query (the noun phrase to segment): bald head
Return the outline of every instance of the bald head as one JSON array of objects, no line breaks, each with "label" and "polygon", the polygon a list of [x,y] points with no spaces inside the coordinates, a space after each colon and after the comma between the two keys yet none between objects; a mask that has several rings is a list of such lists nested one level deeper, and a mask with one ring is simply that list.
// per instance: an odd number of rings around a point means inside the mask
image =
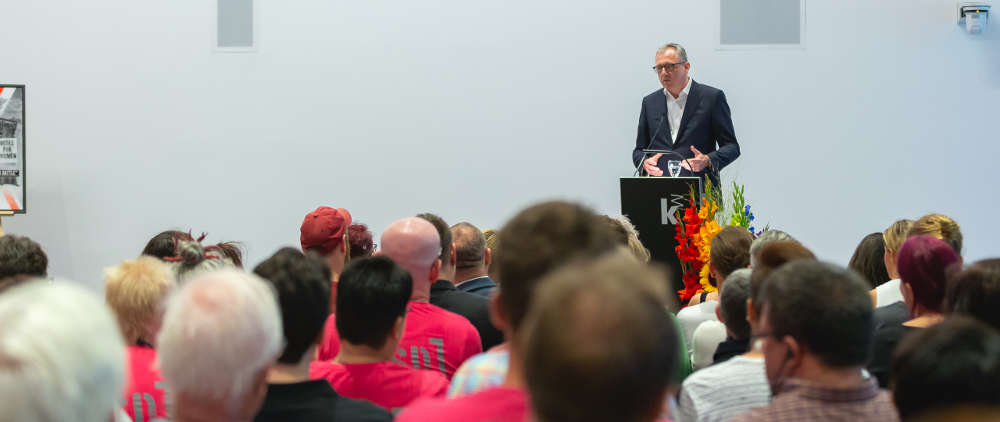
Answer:
[{"label": "bald head", "polygon": [[416,217],[409,217],[395,222],[386,228],[381,237],[381,254],[389,257],[399,265],[409,271],[414,282],[415,297],[417,293],[418,286],[424,285],[429,286],[437,276],[436,266],[441,251],[440,238],[435,227],[424,219]]}]

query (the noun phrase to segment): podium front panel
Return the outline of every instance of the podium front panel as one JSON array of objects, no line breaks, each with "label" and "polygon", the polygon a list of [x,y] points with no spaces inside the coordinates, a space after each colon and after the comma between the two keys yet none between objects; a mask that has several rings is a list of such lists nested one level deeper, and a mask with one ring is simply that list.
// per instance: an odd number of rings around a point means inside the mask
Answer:
[{"label": "podium front panel", "polygon": [[697,204],[701,197],[701,179],[697,177],[624,177],[620,179],[621,213],[629,218],[639,232],[639,237],[643,244],[650,252],[652,260],[668,266],[672,291],[683,289],[680,264],[675,251],[677,244],[675,237],[677,224],[684,224],[675,217],[679,213],[682,217],[689,204],[689,193],[694,190]]}]

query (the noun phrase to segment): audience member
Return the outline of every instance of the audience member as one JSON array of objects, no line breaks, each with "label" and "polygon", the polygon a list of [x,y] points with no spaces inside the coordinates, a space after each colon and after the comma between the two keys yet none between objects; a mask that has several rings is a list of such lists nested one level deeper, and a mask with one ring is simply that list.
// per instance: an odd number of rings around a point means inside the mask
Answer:
[{"label": "audience member", "polygon": [[442,373],[429,369],[413,369],[392,361],[404,333],[408,303],[412,290],[412,281],[409,273],[385,256],[360,259],[346,268],[339,284],[336,326],[341,341],[339,353],[333,361],[314,362],[309,372],[311,377],[325,379],[340,393],[346,396],[370,401],[388,410],[397,410],[422,397],[445,397],[449,382]]},{"label": "audience member", "polygon": [[200,242],[202,237],[198,239],[178,239],[174,256],[163,258],[163,260],[170,263],[176,280],[179,284],[183,284],[188,280],[202,273],[233,267],[236,266],[222,248],[217,245],[203,247]]},{"label": "audience member", "polygon": [[0,295],[0,406],[0,419],[7,421],[59,421],[104,422],[116,419],[114,415],[121,415],[121,398],[125,376],[125,350],[120,333],[110,312],[91,292],[71,283],[56,282],[52,283],[25,283],[12,288]]},{"label": "audience member", "polygon": [[457,266],[457,249],[452,237],[452,233],[449,227],[441,217],[430,213],[423,213],[416,216],[432,223],[439,235],[441,252],[439,258],[441,262],[441,269],[436,281],[431,285],[430,298],[431,304],[465,317],[476,329],[479,334],[483,351],[504,342],[503,333],[498,330],[490,320],[488,298],[459,290],[455,285]]},{"label": "audience member", "polygon": [[[425,220],[417,217],[410,217],[392,223],[381,236],[381,249],[378,253],[387,256],[410,273],[413,287],[408,307],[407,322],[396,356],[399,361],[416,369],[432,369],[440,371],[449,378],[466,359],[482,351],[481,339],[474,326],[465,318],[429,303],[432,283],[437,280],[441,267],[440,254],[441,250],[440,239],[434,226]],[[328,317],[324,331],[324,339],[318,354],[320,360],[333,360],[339,352],[339,339],[335,314]]]},{"label": "audience member", "polygon": [[993,328],[972,319],[961,317],[953,317],[929,328],[912,333],[904,339],[896,350],[892,362],[892,392],[894,402],[903,421],[1000,421],[1000,335]]},{"label": "audience member", "polygon": [[749,251],[750,257],[750,267],[754,268],[758,266],[758,258],[763,247],[773,242],[798,242],[797,240],[787,233],[783,231],[775,229],[767,229],[751,242],[751,244]]},{"label": "audience member", "polygon": [[491,294],[496,288],[495,282],[488,276],[488,269],[492,261],[492,252],[487,246],[485,236],[477,227],[467,222],[461,222],[452,226],[450,230],[454,240],[456,259],[455,285],[459,290],[489,298]]},{"label": "audience member", "polygon": [[873,329],[872,306],[866,283],[854,272],[833,265],[810,260],[796,260],[783,265],[769,274],[755,300],[760,301],[763,310],[757,337],[761,339],[760,348],[765,360],[766,375],[774,397],[767,406],[753,409],[736,417],[733,421],[863,421],[896,421],[898,417],[888,393],[879,389],[876,381],[863,375],[863,367],[871,354]]},{"label": "audience member", "polygon": [[[666,406],[666,399],[670,394],[679,341],[674,326],[665,316],[668,301],[663,274],[637,262],[629,252],[622,251],[591,262],[568,266],[548,276],[540,283],[519,340],[524,347],[525,376],[535,420],[551,422],[655,421]],[[519,420],[513,415],[509,420]]]},{"label": "audience member", "polygon": [[934,213],[923,216],[914,222],[907,233],[907,238],[917,235],[929,235],[935,238],[945,241],[954,250],[956,254],[961,255],[962,251],[963,236],[959,224],[951,218],[941,214]]},{"label": "audience member", "polygon": [[748,348],[751,331],[747,318],[746,306],[749,295],[751,269],[740,269],[735,271],[725,280],[720,297],[720,305],[717,309],[719,319],[725,323],[724,328],[728,334],[726,342],[720,344],[716,355],[718,364],[698,371],[684,380],[679,398],[677,421],[721,422],[752,408],[767,405],[771,397],[765,370],[763,355],[759,350]]},{"label": "audience member", "polygon": [[494,262],[498,272],[500,286],[493,301],[494,320],[504,332],[508,342],[505,347],[498,348],[471,359],[462,366],[453,381],[448,395],[461,397],[448,400],[418,402],[399,415],[398,421],[492,421],[521,420],[518,411],[528,405],[524,381],[524,372],[517,335],[543,276],[575,259],[591,259],[617,248],[610,232],[599,216],[583,206],[571,203],[554,201],[534,205],[518,213],[500,231],[499,246],[500,252]]},{"label": "audience member", "polygon": [[[721,289],[724,280],[735,270],[748,267],[750,262],[749,250],[754,236],[745,228],[738,226],[726,226],[712,238],[708,266],[711,280],[717,280],[712,284]],[[694,344],[694,331],[702,323],[708,321],[718,322],[716,315],[716,309],[718,305],[718,292],[711,292],[696,296],[692,299],[689,305],[678,312],[677,318],[683,330],[689,356],[693,358]],[[714,352],[714,347],[718,342],[713,345],[706,344],[707,355],[711,356]]]},{"label": "audience member", "polygon": [[176,256],[176,252],[177,242],[181,240],[193,240],[192,236],[188,233],[177,230],[165,230],[152,237],[147,243],[142,251],[141,255],[152,256],[162,260],[165,258]]},{"label": "audience member", "polygon": [[372,256],[375,250],[375,244],[373,239],[373,235],[369,230],[367,225],[359,223],[354,223],[348,226],[348,243],[349,259],[358,259]]},{"label": "audience member", "polygon": [[884,236],[882,232],[876,232],[865,236],[856,248],[847,267],[857,272],[868,282],[872,289],[889,281],[890,279],[885,263],[885,253],[886,255]]},{"label": "audience member", "polygon": [[907,239],[899,250],[898,267],[901,278],[901,288],[903,297],[910,319],[901,323],[887,323],[880,321],[876,327],[875,342],[873,358],[868,365],[868,371],[879,379],[879,383],[883,388],[888,387],[890,357],[898,342],[907,332],[928,327],[942,320],[947,279],[961,266],[961,258],[949,244],[928,235],[916,235]]},{"label": "audience member", "polygon": [[751,269],[750,297],[747,308],[748,320],[753,332],[758,332],[758,326],[762,311],[762,298],[758,299],[767,276],[782,266],[790,262],[800,260],[816,260],[815,256],[812,252],[797,241],[778,240],[771,240],[758,250],[756,257],[757,262]]},{"label": "audience member", "polygon": [[225,242],[221,242],[215,245],[218,247],[224,257],[228,259],[232,264],[234,266],[240,269],[243,269],[243,255],[244,253],[242,245],[238,242],[230,241]]},{"label": "audience member", "polygon": [[8,234],[0,237],[0,292],[16,284],[35,278],[43,278],[47,276],[48,258],[39,244],[27,237]]},{"label": "audience member", "polygon": [[235,269],[201,273],[182,286],[168,304],[158,338],[157,349],[161,372],[166,380],[173,404],[170,414],[174,422],[203,421],[250,421],[257,412],[266,394],[268,371],[282,351],[282,322],[277,302],[269,286],[257,276]]},{"label": "audience member", "polygon": [[350,248],[348,228],[352,221],[351,215],[346,209],[321,206],[306,215],[300,227],[300,244],[303,252],[313,252],[322,257],[326,262],[330,272],[331,294],[330,302],[331,306],[331,313],[335,313],[336,295],[337,291],[336,287],[339,277],[350,258]]},{"label": "audience member", "polygon": [[124,261],[120,266],[105,269],[105,300],[116,318],[127,347],[128,375],[124,397],[124,410],[132,420],[141,422],[167,417],[162,376],[156,366],[156,339],[162,323],[166,299],[176,286],[172,273],[168,265],[152,256],[141,256],[133,261]]},{"label": "audience member", "polygon": [[623,230],[626,235],[626,245],[636,259],[641,263],[648,263],[651,258],[649,250],[642,244],[637,230],[630,220],[625,216],[620,215],[613,217],[609,217],[619,228],[619,230]]},{"label": "audience member", "polygon": [[254,269],[254,273],[267,281],[276,293],[281,311],[285,346],[275,365],[268,371],[267,378],[268,384],[266,396],[259,412],[254,420],[258,422],[273,421],[303,421],[326,420],[351,421],[389,421],[392,417],[389,413],[370,403],[354,400],[338,395],[327,381],[321,378],[311,380],[310,369],[329,308],[329,270],[323,259],[313,253],[306,255],[295,249],[286,247],[281,249]]},{"label": "audience member", "polygon": [[995,258],[978,261],[959,273],[950,281],[947,296],[947,310],[954,314],[970,316],[995,328],[1000,331],[1000,259]]},{"label": "audience member", "polygon": [[[906,239],[908,232],[913,224],[913,220],[901,219],[896,221],[883,232],[885,252],[883,259],[886,270],[890,280],[872,289],[871,292],[874,298],[876,308],[880,308],[899,303],[902,310],[906,308],[901,304],[902,296],[899,287],[899,275],[897,267],[897,257],[899,249]],[[876,314],[876,319],[878,322],[878,314]]]}]

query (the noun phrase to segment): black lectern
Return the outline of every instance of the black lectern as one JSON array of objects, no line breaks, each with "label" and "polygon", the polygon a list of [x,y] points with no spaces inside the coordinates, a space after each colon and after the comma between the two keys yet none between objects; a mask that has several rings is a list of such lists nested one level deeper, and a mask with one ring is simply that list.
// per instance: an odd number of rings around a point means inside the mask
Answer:
[{"label": "black lectern", "polygon": [[653,261],[661,262],[669,268],[673,291],[683,289],[680,264],[675,252],[676,242],[676,225],[684,223],[675,218],[678,210],[682,216],[689,205],[689,193],[692,188],[696,195],[696,205],[702,196],[702,186],[700,177],[622,177],[620,181],[621,203],[621,213],[629,218],[638,230],[640,239],[649,250]]}]

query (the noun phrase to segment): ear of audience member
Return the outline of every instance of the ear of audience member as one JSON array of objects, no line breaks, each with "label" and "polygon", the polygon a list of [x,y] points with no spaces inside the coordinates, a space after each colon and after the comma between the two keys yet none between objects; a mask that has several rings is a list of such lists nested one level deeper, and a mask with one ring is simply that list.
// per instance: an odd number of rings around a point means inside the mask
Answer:
[{"label": "ear of audience member", "polygon": [[750,290],[750,301],[747,312],[751,326],[757,321],[761,315],[764,298],[760,294],[767,278],[770,274],[785,264],[796,260],[816,260],[815,255],[801,244],[796,241],[770,241],[758,251],[756,264],[752,266]]},{"label": "ear of audience member", "polygon": [[[379,255],[388,257],[410,274],[413,286],[409,304],[408,319],[403,337],[397,351],[396,358],[405,365],[410,365],[415,369],[435,369],[449,377],[466,359],[482,351],[482,344],[477,329],[466,318],[431,304],[430,300],[432,283],[437,280],[441,264],[440,260],[441,248],[440,239],[434,226],[426,220],[416,217],[408,217],[390,224],[382,234]],[[324,332],[324,339],[318,353],[319,360],[331,360],[339,354],[340,341],[336,326],[336,314],[329,316]]]},{"label": "ear of audience member", "polygon": [[353,223],[348,228],[348,242],[350,246],[350,259],[358,259],[372,256],[375,250],[373,235],[369,230],[367,225],[360,223]]},{"label": "ear of audience member", "polygon": [[800,259],[783,265],[768,276],[758,297],[762,299],[764,308],[760,324],[761,350],[764,355],[766,372],[774,397],[769,405],[751,410],[737,417],[735,421],[806,420],[899,420],[888,393],[880,390],[876,382],[864,376],[861,370],[871,354],[873,326],[873,309],[866,283],[853,271],[817,261]]},{"label": "ear of audience member", "polygon": [[352,262],[345,270],[338,284],[336,327],[341,340],[340,352],[334,360],[314,362],[310,369],[310,377],[327,380],[338,393],[348,397],[369,401],[388,410],[400,409],[418,399],[428,397],[443,397],[447,391],[448,381],[442,373],[432,370],[412,369],[392,361],[404,335],[404,328],[412,284],[411,275],[386,256],[377,256]]},{"label": "ear of audience member", "polygon": [[480,337],[482,350],[486,350],[500,344],[504,341],[503,333],[496,328],[490,320],[489,307],[487,298],[460,290],[455,286],[457,270],[458,255],[451,229],[441,217],[430,213],[424,213],[417,216],[428,221],[435,227],[441,240],[441,270],[437,280],[431,285],[429,303],[464,317],[474,326]]},{"label": "ear of audience member", "polygon": [[593,259],[618,247],[606,223],[590,209],[577,204],[559,201],[552,201],[534,205],[521,211],[505,224],[500,232],[499,253],[493,263],[496,271],[502,279],[493,303],[493,320],[504,330],[509,347],[495,349],[469,360],[455,375],[449,394],[455,399],[444,401],[423,401],[412,406],[397,417],[398,422],[433,420],[440,422],[478,420],[522,420],[523,414],[517,410],[528,406],[523,384],[524,374],[516,335],[533,300],[537,288],[548,273],[575,261]]},{"label": "ear of audience member", "polygon": [[48,283],[27,283],[11,288],[0,296],[0,355],[0,419],[12,421],[60,421],[107,422],[120,412],[120,403],[125,377],[125,349],[118,329],[110,312],[92,293],[74,284],[62,282]]},{"label": "ear of audience member", "polygon": [[156,357],[155,344],[162,321],[166,299],[176,286],[172,273],[168,265],[153,256],[141,256],[133,261],[124,261],[121,265],[105,269],[105,295],[106,303],[115,315],[127,346],[128,376],[124,397],[124,409],[131,419],[144,421],[156,417],[167,418],[162,376],[155,365]]},{"label": "ear of audience member", "polygon": [[460,222],[450,228],[455,243],[456,265],[455,285],[459,290],[489,298],[496,287],[495,281],[488,276],[488,269],[492,261],[492,252],[487,246],[485,236],[477,227],[467,222]]},{"label": "ear of audience member", "polygon": [[955,275],[949,282],[947,294],[947,309],[950,313],[969,316],[1000,330],[1000,259],[995,258],[978,261]]},{"label": "ear of audience member", "polygon": [[249,420],[256,414],[267,390],[266,375],[282,351],[282,324],[278,304],[270,287],[257,276],[233,269],[201,273],[182,286],[169,302],[158,338],[159,364],[174,403],[171,415],[174,420],[187,420],[197,415],[198,420]]},{"label": "ear of audience member", "polygon": [[911,333],[900,343],[892,359],[892,385],[893,399],[903,421],[925,421],[952,420],[957,421],[1000,420],[1000,335],[991,327],[970,318],[952,317],[934,326]]},{"label": "ear of audience member", "polygon": [[882,233],[876,232],[865,236],[856,248],[847,267],[857,272],[868,282],[872,289],[890,280],[885,264],[885,241]]},{"label": "ear of audience member", "polygon": [[768,229],[752,241],[749,251],[750,257],[750,268],[756,268],[759,255],[764,246],[773,242],[797,242],[797,240],[787,233],[783,231],[775,229]]},{"label": "ear of audience member", "polygon": [[27,237],[8,234],[0,237],[0,292],[18,283],[34,278],[43,278],[47,276],[48,258],[39,244]]},{"label": "ear of audience member", "polygon": [[539,283],[536,298],[524,323],[523,337],[525,372],[534,412],[538,420],[547,422],[626,421],[654,421],[663,409],[672,379],[678,339],[673,325],[665,315],[667,291],[662,281],[666,275],[642,265],[628,253],[621,252],[587,263],[571,265],[552,273]]},{"label": "ear of audience member", "polygon": [[961,255],[962,251],[963,237],[959,224],[951,218],[937,213],[925,215],[914,222],[907,233],[907,238],[918,235],[928,235],[946,242],[957,254]]},{"label": "ear of audience member", "polygon": [[281,308],[285,347],[274,368],[269,371],[267,396],[259,412],[255,418],[255,422],[325,420],[391,420],[391,415],[370,403],[354,400],[339,396],[325,379],[311,379],[309,372],[329,309],[330,287],[328,267],[322,258],[311,252],[304,254],[297,249],[285,247],[281,249],[254,269],[254,273],[268,281],[276,293]]}]

